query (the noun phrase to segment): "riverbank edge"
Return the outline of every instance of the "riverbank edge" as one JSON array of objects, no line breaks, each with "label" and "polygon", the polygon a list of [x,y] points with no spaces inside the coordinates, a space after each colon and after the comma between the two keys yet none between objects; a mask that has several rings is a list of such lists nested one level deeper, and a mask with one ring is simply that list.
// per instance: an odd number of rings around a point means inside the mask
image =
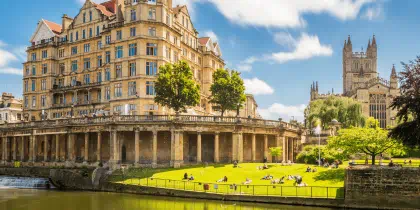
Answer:
[{"label": "riverbank edge", "polygon": [[[347,201],[344,199],[307,198],[289,197],[265,196],[233,195],[226,195],[200,192],[186,191],[171,189],[149,187],[108,182],[105,175],[100,181],[100,185],[94,186],[92,183],[92,169],[60,169],[38,168],[0,168],[0,175],[20,177],[25,177],[48,178],[54,186],[61,190],[82,191],[95,191],[119,193],[124,193],[142,195],[161,196],[187,198],[236,202],[260,203],[269,204],[290,205],[301,206],[311,206],[316,207],[339,208],[364,209],[380,209],[376,206],[361,205],[356,202]],[[402,209],[400,208],[396,208],[382,207],[381,205],[381,209]]]}]

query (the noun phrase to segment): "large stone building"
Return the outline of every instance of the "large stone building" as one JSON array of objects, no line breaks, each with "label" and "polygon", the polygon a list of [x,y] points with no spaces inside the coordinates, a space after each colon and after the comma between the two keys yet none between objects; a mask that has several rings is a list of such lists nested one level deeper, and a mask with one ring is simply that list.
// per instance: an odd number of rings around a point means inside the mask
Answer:
[{"label": "large stone building", "polygon": [[1,124],[14,123],[21,122],[22,118],[22,100],[17,99],[10,93],[3,93],[0,97],[0,126]]},{"label": "large stone building", "polygon": [[[393,65],[389,81],[380,77],[379,76],[377,65],[377,45],[375,36],[373,36],[372,42],[369,40],[366,52],[353,52],[352,44],[350,36],[344,43],[343,52],[343,89],[344,93],[340,95],[335,94],[336,96],[351,97],[362,103],[362,113],[367,117],[373,117],[379,121],[382,128],[396,125],[396,115],[397,111],[389,108],[394,97],[399,95],[400,91],[398,87],[398,80],[395,67]],[[321,94],[319,92],[318,81],[311,86],[311,100],[322,99],[334,94],[335,93]]]},{"label": "large stone building", "polygon": [[213,111],[209,99],[212,80],[212,73],[217,69],[225,66],[219,44],[207,37],[200,37],[191,20],[186,6],[179,6],[172,8],[172,0],[112,0],[99,4],[87,0],[74,19],[63,14],[61,25],[44,19],[40,21],[30,41],[32,45],[27,50],[28,60],[24,64],[24,118],[28,121],[74,117],[89,115],[113,114],[136,115],[169,114],[173,111],[154,103],[154,83],[159,66],[180,60],[186,60],[192,69],[195,80],[201,87],[201,101],[199,106],[188,109],[189,114],[213,115],[218,113]]},{"label": "large stone building", "polygon": [[[259,119],[256,101],[252,95],[247,95],[247,99],[238,117],[236,111],[229,113],[224,117],[218,117],[219,113],[213,111],[209,99],[213,72],[218,68],[224,67],[220,46],[207,37],[199,38],[197,31],[192,23],[186,6],[178,6],[172,9],[172,0],[113,0],[99,4],[87,0],[74,20],[64,14],[61,25],[41,19],[31,41],[32,45],[27,49],[28,61],[24,63],[24,122],[0,126],[0,156],[3,164],[10,165],[12,161],[21,161],[23,166],[69,166],[94,165],[102,161],[118,167],[121,163],[137,166],[169,166],[178,167],[184,164],[195,164],[203,162],[261,162],[265,157],[270,161],[274,160],[269,154],[269,147],[283,147],[283,156],[278,158],[284,161],[294,161],[301,143],[305,138],[305,131],[300,126],[279,121],[271,121]],[[171,111],[154,103],[154,83],[159,66],[166,63],[175,62],[181,59],[187,61],[191,67],[195,80],[201,87],[201,102],[199,106],[190,108],[187,113],[175,117]]]}]

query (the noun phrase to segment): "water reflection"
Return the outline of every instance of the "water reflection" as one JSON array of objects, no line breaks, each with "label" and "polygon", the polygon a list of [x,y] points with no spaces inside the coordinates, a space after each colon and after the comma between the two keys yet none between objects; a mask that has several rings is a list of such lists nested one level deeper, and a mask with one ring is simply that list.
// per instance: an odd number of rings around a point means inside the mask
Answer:
[{"label": "water reflection", "polygon": [[152,210],[216,210],[270,210],[278,209],[307,210],[311,209],[318,210],[326,210],[330,208],[303,207],[297,206],[273,205],[264,204],[242,203],[186,199],[167,197],[161,197],[137,195],[96,192],[68,192],[40,190],[18,189],[0,189],[0,210],[90,210],[133,210],[137,209]]}]

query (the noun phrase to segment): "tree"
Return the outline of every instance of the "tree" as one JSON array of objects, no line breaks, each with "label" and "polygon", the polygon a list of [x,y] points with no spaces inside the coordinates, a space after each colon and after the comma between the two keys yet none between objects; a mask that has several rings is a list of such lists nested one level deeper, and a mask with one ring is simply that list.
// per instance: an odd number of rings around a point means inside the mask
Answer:
[{"label": "tree", "polygon": [[363,153],[372,157],[372,165],[376,164],[375,163],[375,157],[380,154],[385,153],[391,154],[403,149],[402,144],[398,141],[388,136],[388,131],[380,128],[378,121],[370,117],[368,119],[365,127],[354,127],[346,129],[342,129],[338,131],[338,135],[333,137],[329,137],[328,142],[328,148],[332,149],[341,150],[345,152],[343,153],[350,154]]},{"label": "tree", "polygon": [[402,63],[404,70],[400,72],[398,77],[400,84],[401,95],[394,98],[393,102],[392,102],[390,107],[393,109],[398,109],[397,116],[396,116],[401,123],[392,129],[389,136],[401,140],[404,144],[413,148],[416,146],[420,146],[420,57],[418,56],[414,61],[410,61],[408,64]]},{"label": "tree", "polygon": [[319,155],[319,150],[321,150],[321,158],[322,158],[326,159],[324,160],[330,163],[336,160],[338,160],[343,161],[348,159],[349,158],[348,154],[341,150],[331,149],[327,147],[324,145],[319,146],[317,145],[305,145],[302,150],[296,157],[296,162],[300,163],[311,164],[316,164],[318,163]]},{"label": "tree", "polygon": [[241,77],[239,72],[235,71],[231,71],[224,69],[217,69],[213,74],[213,83],[210,88],[212,94],[210,102],[214,104],[213,109],[221,112],[221,116],[223,117],[224,113],[229,110],[239,110],[243,105],[246,99],[244,83]]},{"label": "tree", "polygon": [[271,156],[273,156],[277,159],[275,160],[278,161],[278,157],[282,154],[283,151],[281,147],[271,147],[269,148]]},{"label": "tree", "polygon": [[156,95],[154,99],[156,103],[171,108],[175,111],[177,116],[182,111],[186,111],[186,106],[195,106],[199,104],[200,98],[200,89],[199,85],[194,82],[192,72],[188,64],[184,61],[181,61],[175,64],[171,64],[169,63],[159,68],[159,74],[155,86]]},{"label": "tree", "polygon": [[310,102],[309,106],[305,109],[305,116],[306,124],[309,129],[316,127],[316,123],[320,121],[322,128],[327,129],[330,122],[334,119],[338,120],[342,124],[343,128],[347,128],[351,126],[363,126],[365,120],[362,114],[361,107],[361,103],[354,100],[355,99],[344,97],[331,96],[324,99],[320,99]]}]

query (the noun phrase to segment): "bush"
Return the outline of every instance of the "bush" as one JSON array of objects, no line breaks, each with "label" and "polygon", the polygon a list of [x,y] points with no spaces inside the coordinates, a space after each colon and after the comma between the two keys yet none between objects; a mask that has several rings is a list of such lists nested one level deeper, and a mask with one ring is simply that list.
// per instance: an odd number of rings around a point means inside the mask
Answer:
[{"label": "bush", "polygon": [[[308,145],[303,148],[302,152],[299,153],[296,158],[296,162],[301,163],[312,164],[316,164],[319,162],[317,162],[319,155],[319,146],[317,145]],[[346,160],[350,159],[348,158],[350,157],[342,152],[334,150],[330,150],[323,145],[321,145],[321,158],[323,158],[330,163],[336,160],[342,161]]]}]

